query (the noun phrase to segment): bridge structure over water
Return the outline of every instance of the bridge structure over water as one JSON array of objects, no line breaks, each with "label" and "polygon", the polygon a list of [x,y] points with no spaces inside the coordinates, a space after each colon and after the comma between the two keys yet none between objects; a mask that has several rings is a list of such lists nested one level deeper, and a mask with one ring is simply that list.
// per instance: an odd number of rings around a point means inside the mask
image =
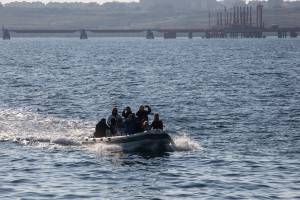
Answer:
[{"label": "bridge structure over water", "polygon": [[[264,38],[266,33],[273,33],[277,34],[278,38],[285,38],[289,36],[293,38],[297,37],[300,31],[300,27],[280,27],[276,24],[266,28],[263,19],[263,6],[259,3],[256,7],[256,17],[253,18],[254,13],[253,12],[252,6],[235,6],[229,10],[225,7],[223,11],[218,11],[216,17],[216,24],[211,27],[211,13],[209,13],[209,28],[205,29],[197,28],[192,29],[190,28],[146,28],[114,29],[74,29],[70,30],[58,29],[22,29],[6,28],[2,27],[2,38],[8,41],[11,37],[11,33],[23,34],[64,33],[74,33],[79,32],[80,39],[88,39],[88,32],[95,33],[115,34],[134,33],[145,33],[146,39],[154,39],[156,31],[166,39],[176,38],[178,33],[185,33],[191,39],[194,33],[202,34],[206,38]],[[253,22],[255,18],[256,23]]]},{"label": "bridge structure over water", "polygon": [[153,28],[145,29],[64,29],[14,29],[2,28],[2,37],[5,41],[11,39],[11,33],[24,34],[55,34],[70,33],[74,33],[79,32],[79,39],[88,39],[88,32],[95,33],[115,34],[134,33],[145,33],[145,37],[148,39],[155,39],[155,32],[162,34],[165,39],[172,39],[176,38],[178,33],[183,33],[187,34],[188,38],[193,38],[194,34],[197,33],[203,34],[205,38],[236,38],[240,37],[245,38],[263,38],[265,33],[277,33],[278,38],[285,38],[289,36],[292,37],[297,37],[300,31],[300,27],[280,27],[260,28],[248,26],[233,26],[231,27],[225,27],[206,29],[188,29],[184,28],[180,29],[179,28],[173,29],[170,28],[166,29],[157,29]]}]

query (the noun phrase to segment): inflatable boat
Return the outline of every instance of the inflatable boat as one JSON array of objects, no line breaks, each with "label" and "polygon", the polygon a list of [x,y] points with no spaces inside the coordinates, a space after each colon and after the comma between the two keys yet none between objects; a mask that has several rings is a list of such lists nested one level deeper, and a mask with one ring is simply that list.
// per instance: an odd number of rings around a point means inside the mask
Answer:
[{"label": "inflatable boat", "polygon": [[85,138],[83,142],[82,143],[87,145],[90,144],[98,144],[96,143],[102,144],[100,143],[111,145],[117,145],[121,147],[123,152],[124,151],[172,151],[174,146],[174,143],[172,139],[169,134],[162,130],[149,130],[151,131],[147,131],[130,135],[115,136],[111,137],[95,138]]}]

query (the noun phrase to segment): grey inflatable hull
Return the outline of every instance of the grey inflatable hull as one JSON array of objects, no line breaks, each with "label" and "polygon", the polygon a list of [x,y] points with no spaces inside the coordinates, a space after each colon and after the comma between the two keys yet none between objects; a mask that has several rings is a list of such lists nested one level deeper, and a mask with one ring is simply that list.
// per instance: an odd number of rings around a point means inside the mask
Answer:
[{"label": "grey inflatable hull", "polygon": [[159,130],[152,130],[150,131],[146,131],[141,133],[137,133],[132,135],[116,136],[112,137],[96,138],[85,138],[85,140],[81,143],[86,144],[98,144],[96,143],[102,144],[100,143],[111,145],[117,145],[121,147],[123,151],[172,151],[173,141],[171,137],[165,131]]}]

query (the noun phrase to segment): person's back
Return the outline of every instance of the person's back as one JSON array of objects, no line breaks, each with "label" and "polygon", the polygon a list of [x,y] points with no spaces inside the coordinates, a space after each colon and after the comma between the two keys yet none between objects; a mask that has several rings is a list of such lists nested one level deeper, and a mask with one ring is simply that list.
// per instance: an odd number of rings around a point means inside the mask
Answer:
[{"label": "person's back", "polygon": [[115,106],[112,110],[112,114],[108,117],[107,122],[108,125],[111,126],[111,123],[112,119],[115,119],[119,126],[120,122],[122,122],[122,118],[118,113],[118,111],[116,107]]},{"label": "person's back", "polygon": [[106,132],[108,128],[109,130],[109,128],[106,123],[106,119],[101,119],[101,121],[97,124],[95,129],[94,136],[96,138],[106,137]]},{"label": "person's back", "polygon": [[154,115],[154,119],[151,125],[151,128],[154,129],[159,129],[163,130],[163,122],[159,119],[159,115],[157,113]]},{"label": "person's back", "polygon": [[163,130],[163,122],[160,120],[156,121],[153,121],[151,125],[151,128],[154,129],[159,129]]},{"label": "person's back", "polygon": [[[146,105],[146,106],[141,105],[138,112],[136,114],[137,117],[140,122],[143,123],[144,121],[148,121],[148,116],[151,112],[151,108],[150,107]],[[145,110],[145,106],[147,109],[148,110]]]},{"label": "person's back", "polygon": [[115,118],[112,118],[111,121],[110,128],[111,136],[113,136],[117,135],[118,130],[117,127],[117,122]]},{"label": "person's back", "polygon": [[133,114],[130,114],[126,120],[124,124],[125,128],[125,133],[131,135],[129,134],[133,134],[137,132],[137,123]]},{"label": "person's back", "polygon": [[[143,132],[145,129],[145,122],[148,122],[148,116],[151,112],[151,108],[150,107],[146,105],[146,106],[141,105],[138,112],[136,113],[138,124],[138,132]],[[145,111],[145,106],[148,109],[146,110]]]},{"label": "person's back", "polygon": [[126,120],[130,114],[132,114],[131,108],[128,106],[123,110],[122,115]]}]

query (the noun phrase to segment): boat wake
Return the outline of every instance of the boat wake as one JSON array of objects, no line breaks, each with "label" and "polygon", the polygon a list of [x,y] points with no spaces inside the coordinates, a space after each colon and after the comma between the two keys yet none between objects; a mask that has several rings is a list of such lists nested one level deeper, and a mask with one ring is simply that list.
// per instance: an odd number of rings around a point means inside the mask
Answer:
[{"label": "boat wake", "polygon": [[[63,146],[82,146],[92,151],[97,152],[97,154],[102,154],[108,152],[119,152],[123,150],[118,144],[105,144],[101,143],[90,145],[85,145],[81,142],[94,131],[94,125],[97,123],[93,121],[71,120],[45,116],[25,109],[5,108],[0,108],[0,142],[12,142],[23,145],[38,146],[46,147],[55,145],[56,147]],[[191,138],[186,135],[188,134],[179,134],[172,139],[174,143],[170,146],[172,151],[195,151],[201,149],[201,145]]]},{"label": "boat wake", "polygon": [[58,118],[54,117],[45,116],[36,113],[29,110],[22,109],[4,108],[0,108],[0,141],[4,142],[9,141],[25,145],[37,145],[40,143],[47,143],[52,145],[55,144],[64,146],[75,145],[80,145],[80,141],[87,136],[87,133],[92,133],[94,124],[96,122],[86,122],[79,120],[71,120]]}]

